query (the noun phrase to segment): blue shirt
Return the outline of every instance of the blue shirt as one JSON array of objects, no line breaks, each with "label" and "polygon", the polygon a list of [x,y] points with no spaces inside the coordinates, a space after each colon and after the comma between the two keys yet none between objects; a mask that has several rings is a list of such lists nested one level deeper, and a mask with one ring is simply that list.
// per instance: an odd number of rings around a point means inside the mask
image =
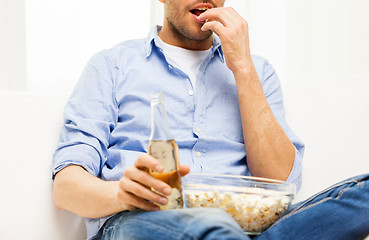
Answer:
[{"label": "blue shirt", "polygon": [[[110,49],[102,51],[91,58],[83,72],[65,108],[64,116],[65,124],[61,132],[58,146],[53,158],[53,175],[68,165],[80,165],[92,174],[104,180],[119,180],[123,175],[124,170],[133,164],[139,155],[147,151],[151,127],[150,92],[164,92],[168,121],[173,135],[179,147],[180,162],[189,166],[192,173],[197,172],[225,173],[239,175],[251,175],[247,165],[237,92],[234,76],[225,64],[219,38],[214,35],[212,51],[201,63],[197,78],[196,88],[192,87],[191,82],[185,73],[174,67],[161,48],[157,47],[155,43],[159,29],[154,28],[146,39],[126,41]],[[296,148],[293,168],[287,181],[295,183],[299,189],[301,182],[302,160],[304,145],[291,130],[286,123],[281,87],[277,75],[271,65],[261,57],[253,56],[253,61],[267,100],[276,118]],[[86,219],[88,238],[93,237],[107,218]]]}]

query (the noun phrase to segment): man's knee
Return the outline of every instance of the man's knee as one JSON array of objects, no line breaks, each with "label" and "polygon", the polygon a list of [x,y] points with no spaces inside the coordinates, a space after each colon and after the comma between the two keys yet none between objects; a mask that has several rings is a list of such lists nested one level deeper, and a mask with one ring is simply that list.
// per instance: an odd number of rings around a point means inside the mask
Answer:
[{"label": "man's knee", "polygon": [[218,225],[223,226],[237,226],[238,228],[238,225],[232,217],[228,214],[222,210],[215,208],[200,208],[195,210],[195,214],[193,216],[192,220],[194,223],[198,223],[204,225],[210,225],[214,226]]},{"label": "man's knee", "polygon": [[224,239],[222,238],[231,239],[242,239],[247,237],[234,219],[228,214],[222,210],[214,208],[199,208],[192,211],[191,216],[191,220],[189,221],[184,229],[184,235],[194,239]]}]

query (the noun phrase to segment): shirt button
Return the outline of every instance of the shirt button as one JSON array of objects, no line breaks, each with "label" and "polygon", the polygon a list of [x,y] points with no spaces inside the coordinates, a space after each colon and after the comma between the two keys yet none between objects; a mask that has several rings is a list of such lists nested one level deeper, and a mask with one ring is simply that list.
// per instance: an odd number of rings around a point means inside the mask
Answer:
[{"label": "shirt button", "polygon": [[189,94],[187,95],[193,96],[194,95],[194,91],[193,90],[189,90],[187,93]]},{"label": "shirt button", "polygon": [[196,129],[195,129],[197,133],[200,133],[200,129],[201,131],[200,127],[196,127]]},{"label": "shirt button", "polygon": [[196,156],[199,157],[201,157],[201,152],[197,151],[199,152],[196,152]]}]

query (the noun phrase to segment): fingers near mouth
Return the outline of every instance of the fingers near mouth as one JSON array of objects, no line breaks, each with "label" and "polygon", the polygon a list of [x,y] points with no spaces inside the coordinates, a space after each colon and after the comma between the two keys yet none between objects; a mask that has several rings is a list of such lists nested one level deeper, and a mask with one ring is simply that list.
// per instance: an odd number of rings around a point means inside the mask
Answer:
[{"label": "fingers near mouth", "polygon": [[208,21],[206,20],[202,20],[201,22],[198,18],[200,15],[209,9],[210,9],[214,7],[210,4],[205,4],[205,3],[203,4],[199,4],[195,6],[191,9],[190,8],[190,13],[193,15],[197,22],[199,22],[204,23]]}]

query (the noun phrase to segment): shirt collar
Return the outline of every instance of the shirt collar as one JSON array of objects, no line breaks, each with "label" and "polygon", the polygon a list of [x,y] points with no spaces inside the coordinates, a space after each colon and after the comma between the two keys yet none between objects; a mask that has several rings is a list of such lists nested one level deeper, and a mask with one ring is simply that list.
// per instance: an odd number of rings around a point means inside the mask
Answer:
[{"label": "shirt collar", "polygon": [[[151,55],[153,46],[155,46],[154,39],[156,38],[162,27],[158,25],[152,28],[146,39],[145,48],[146,58],[147,58]],[[212,50],[213,54],[217,51],[222,62],[224,62],[224,58],[219,37],[217,35],[213,34],[213,46]]]},{"label": "shirt collar", "polygon": [[214,55],[215,51],[217,51],[219,55],[221,61],[224,62],[224,58],[223,53],[221,46],[220,38],[215,34],[213,34],[213,53]]}]

